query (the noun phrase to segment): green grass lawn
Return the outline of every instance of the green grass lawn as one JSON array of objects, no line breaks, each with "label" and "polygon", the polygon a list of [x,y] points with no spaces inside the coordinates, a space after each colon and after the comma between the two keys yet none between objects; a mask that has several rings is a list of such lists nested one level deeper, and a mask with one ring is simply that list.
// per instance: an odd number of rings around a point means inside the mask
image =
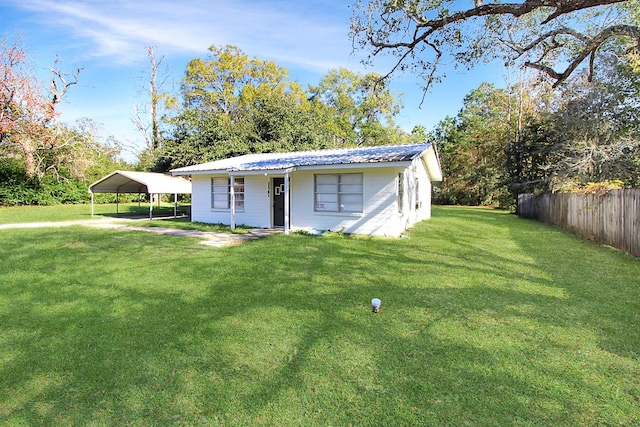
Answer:
[{"label": "green grass lawn", "polygon": [[[91,204],[68,204],[66,205],[42,206],[0,206],[0,224],[20,223],[31,222],[51,222],[77,220],[87,220],[91,219]],[[144,217],[148,217],[149,213],[149,203],[120,203],[117,207],[116,204],[94,204],[94,218],[138,215]],[[163,203],[159,205],[154,204],[153,211],[153,216],[164,215],[173,215],[174,209],[173,203]],[[189,205],[178,204],[179,211],[185,211]]]},{"label": "green grass lawn", "polygon": [[[227,248],[208,248],[189,238],[79,227],[0,230],[0,425],[381,425],[584,426],[640,425],[640,260],[613,249],[586,242],[548,226],[500,212],[472,208],[435,207],[433,219],[414,226],[406,239],[329,236],[279,235]],[[380,314],[372,314],[369,303],[374,296],[383,300]]]}]

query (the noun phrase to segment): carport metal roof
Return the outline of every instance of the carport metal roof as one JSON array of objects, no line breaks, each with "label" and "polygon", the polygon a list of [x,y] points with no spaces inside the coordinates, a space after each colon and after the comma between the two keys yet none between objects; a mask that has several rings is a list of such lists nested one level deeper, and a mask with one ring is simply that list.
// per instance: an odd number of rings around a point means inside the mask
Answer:
[{"label": "carport metal roof", "polygon": [[94,183],[89,186],[89,192],[94,193],[135,193],[158,194],[191,194],[191,181],[180,177],[175,177],[159,173],[124,171],[116,171]]},{"label": "carport metal roof", "polygon": [[[191,194],[191,181],[181,177],[175,177],[160,173],[125,171],[114,171],[114,172],[90,185],[88,191],[91,193],[92,217],[94,213],[94,193],[114,193],[118,194],[122,193],[169,194],[174,194],[174,217],[177,213],[177,194]],[[150,197],[149,217],[153,218],[153,207],[152,198]],[[116,212],[118,212],[118,201],[116,198]]]}]

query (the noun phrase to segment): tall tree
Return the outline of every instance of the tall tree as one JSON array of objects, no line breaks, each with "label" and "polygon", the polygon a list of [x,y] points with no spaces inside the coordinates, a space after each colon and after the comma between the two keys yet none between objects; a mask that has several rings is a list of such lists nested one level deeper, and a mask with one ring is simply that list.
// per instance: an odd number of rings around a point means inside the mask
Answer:
[{"label": "tall tree", "polygon": [[309,86],[310,98],[321,102],[332,109],[338,132],[337,138],[343,143],[350,145],[381,145],[398,143],[398,133],[395,129],[394,118],[399,112],[402,105],[385,83],[380,80],[380,76],[374,73],[362,74],[353,72],[344,68],[339,68],[328,73],[317,86]]},{"label": "tall tree", "polygon": [[564,90],[556,111],[548,115],[545,120],[553,150],[545,169],[549,180],[554,179],[550,184],[556,185],[568,180],[583,184],[608,180],[619,180],[629,185],[640,185],[640,161],[640,118],[637,113],[640,106],[640,75],[616,56],[610,56],[607,61],[600,61],[601,72],[592,82],[585,76],[576,76]]},{"label": "tall tree", "polygon": [[327,109],[313,102],[297,83],[288,81],[288,71],[272,62],[249,57],[235,46],[211,47],[208,60],[194,59],[188,65],[182,85],[182,109],[170,122],[173,134],[166,140],[155,168],[165,169],[254,152],[271,152],[323,148],[332,145],[331,126],[326,125]]},{"label": "tall tree", "polygon": [[57,62],[50,70],[52,76],[48,90],[43,89],[37,77],[31,73],[25,52],[20,46],[17,39],[13,44],[4,38],[0,44],[0,145],[5,151],[18,151],[23,158],[28,179],[40,179],[46,171],[44,159],[54,150],[59,147],[60,139],[57,107],[71,86],[76,84],[80,71],[79,67],[73,74],[66,74],[57,69]]},{"label": "tall tree", "polygon": [[461,204],[499,204],[503,206],[514,205],[515,196],[524,186],[542,182],[540,167],[546,162],[540,141],[531,132],[533,123],[537,123],[547,106],[546,91],[538,88],[532,81],[522,80],[503,89],[499,89],[485,82],[464,97],[464,106],[456,117],[443,120],[432,133],[432,137],[437,143],[446,175],[438,196],[439,202]]},{"label": "tall tree", "polygon": [[287,81],[288,73],[286,69],[270,61],[263,61],[256,57],[250,58],[243,51],[236,47],[227,45],[222,47],[210,46],[208,59],[195,58],[188,63],[182,85],[182,93],[185,109],[197,108],[204,112],[212,112],[225,115],[232,122],[238,119],[246,105],[249,105],[257,94],[267,91],[286,91],[292,88]]},{"label": "tall tree", "polygon": [[143,81],[140,90],[146,97],[146,103],[134,106],[134,115],[131,120],[136,128],[144,139],[146,151],[152,151],[158,149],[161,143],[160,132],[160,120],[162,113],[162,109],[165,104],[171,104],[173,99],[165,87],[169,80],[169,74],[168,70],[164,64],[164,55],[158,54],[156,47],[150,46],[146,46],[148,65],[147,69],[143,73]]},{"label": "tall tree", "polygon": [[444,170],[447,172],[445,182],[440,186],[441,192],[439,198],[443,201],[458,204],[483,205],[496,203],[502,197],[504,174],[504,152],[505,138],[509,124],[506,120],[507,95],[505,90],[497,89],[492,85],[484,83],[464,97],[464,106],[455,119],[448,118],[441,122],[434,135],[439,146]]},{"label": "tall tree", "polygon": [[[480,0],[462,2],[455,0],[356,0],[352,21],[352,37],[357,45],[370,51],[368,62],[378,55],[388,53],[395,57],[395,64],[387,75],[404,70],[412,70],[424,78],[426,88],[442,78],[439,67],[446,62],[471,66],[479,60],[500,56],[507,62],[517,61],[526,67],[536,69],[548,76],[556,86],[566,80],[578,67],[587,62],[589,69],[600,53],[607,50],[611,39],[624,39],[637,49],[640,44],[640,28],[629,12],[629,1],[619,0],[527,0],[516,2],[497,0],[484,3]],[[602,8],[611,5],[607,10]]]}]

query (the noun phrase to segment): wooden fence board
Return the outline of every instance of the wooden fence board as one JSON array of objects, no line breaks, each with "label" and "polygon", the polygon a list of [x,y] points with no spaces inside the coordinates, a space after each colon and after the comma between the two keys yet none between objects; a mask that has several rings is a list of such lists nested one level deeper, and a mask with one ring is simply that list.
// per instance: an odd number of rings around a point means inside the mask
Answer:
[{"label": "wooden fence board", "polygon": [[603,195],[571,193],[521,194],[518,198],[518,216],[534,219],[558,226],[571,231],[585,238],[591,239],[618,248],[634,255],[640,257],[640,189],[611,190]]}]

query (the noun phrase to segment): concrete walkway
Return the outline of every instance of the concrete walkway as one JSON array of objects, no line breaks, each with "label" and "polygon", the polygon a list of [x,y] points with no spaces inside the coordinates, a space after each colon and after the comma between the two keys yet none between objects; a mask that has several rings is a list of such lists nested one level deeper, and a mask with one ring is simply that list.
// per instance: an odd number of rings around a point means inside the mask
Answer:
[{"label": "concrete walkway", "polygon": [[132,224],[136,220],[101,218],[103,219],[50,222],[5,224],[0,224],[0,230],[5,229],[33,228],[52,227],[61,227],[79,225],[100,228],[105,228],[121,230],[129,230],[149,232],[165,235],[193,237],[202,239],[201,244],[208,246],[219,247],[237,244],[250,240],[252,240],[283,232],[279,229],[260,229],[262,228],[249,229],[245,234],[236,234],[217,232],[207,232],[196,230],[185,230],[160,227],[149,227],[137,226]]}]

